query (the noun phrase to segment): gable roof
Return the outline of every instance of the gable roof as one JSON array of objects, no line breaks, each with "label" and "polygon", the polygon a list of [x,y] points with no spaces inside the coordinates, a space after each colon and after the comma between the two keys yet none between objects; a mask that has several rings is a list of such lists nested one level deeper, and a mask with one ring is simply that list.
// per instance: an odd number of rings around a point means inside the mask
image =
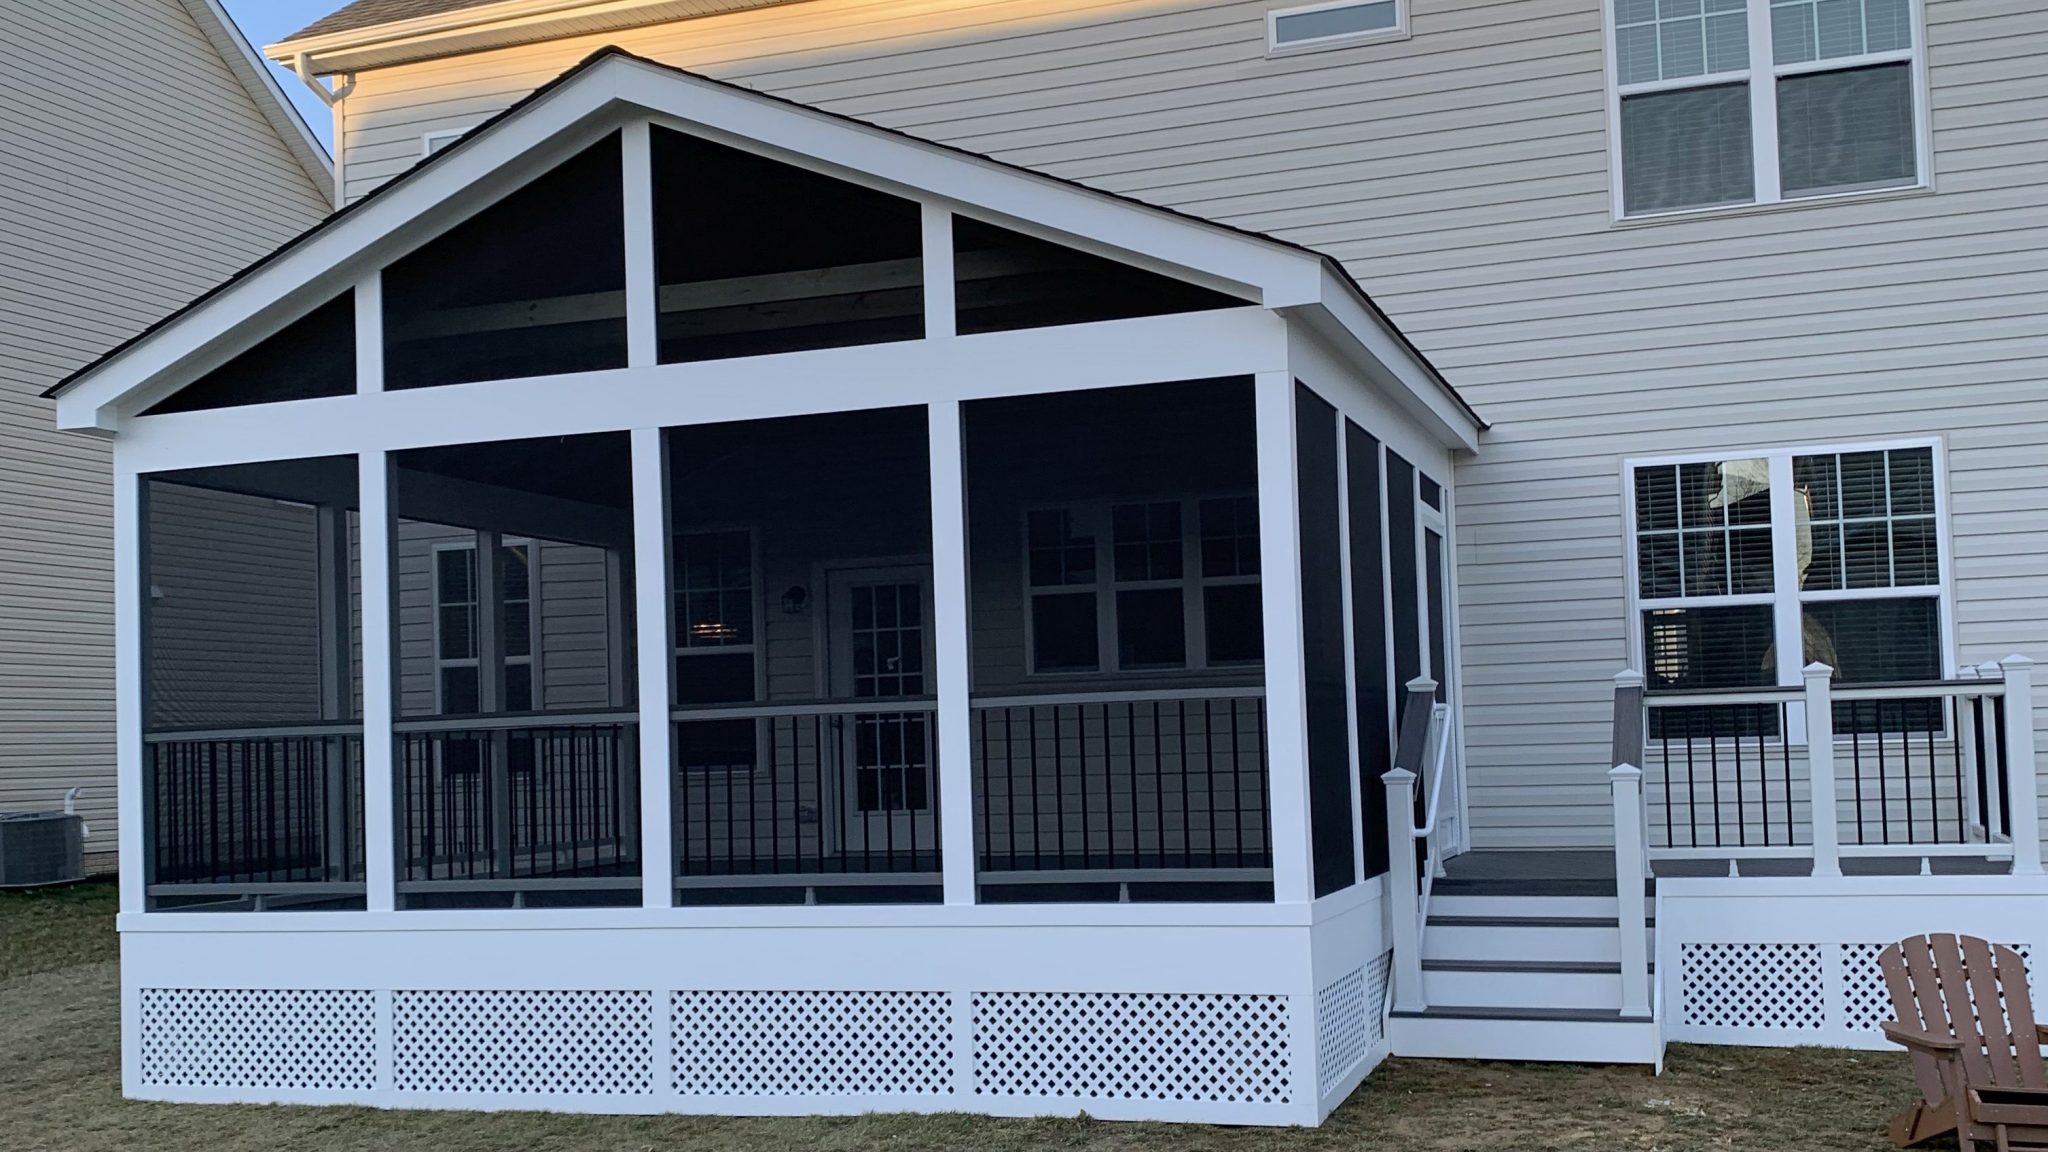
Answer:
[{"label": "gable roof", "polygon": [[182,4],[265,119],[324,198],[331,193],[334,176],[331,158],[297,106],[293,104],[269,67],[218,0],[180,0]]},{"label": "gable roof", "polygon": [[463,9],[481,7],[499,2],[497,0],[356,0],[290,35],[287,41],[309,38],[420,17],[438,15]]},{"label": "gable roof", "polygon": [[[1288,310],[1317,306],[1384,363],[1405,362],[1422,379],[1417,400],[1468,445],[1486,424],[1335,259],[1293,242],[1165,208],[678,68],[608,45],[439,151],[48,389],[45,397],[62,397],[103,376],[110,380],[107,404],[262,312],[258,281],[273,282],[270,303],[341,265],[445,199],[512,165],[558,132],[619,106],[705,125],[757,144],[1083,239],[1257,292],[1265,307]],[[192,332],[155,367],[128,363],[218,308],[222,333]]]}]

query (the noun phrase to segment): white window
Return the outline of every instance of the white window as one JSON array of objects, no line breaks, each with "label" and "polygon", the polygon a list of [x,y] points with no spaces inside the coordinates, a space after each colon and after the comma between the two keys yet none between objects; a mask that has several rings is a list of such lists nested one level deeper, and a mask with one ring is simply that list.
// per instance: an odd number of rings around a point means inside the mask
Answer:
[{"label": "white window", "polygon": [[1138,672],[1256,665],[1263,657],[1257,502],[1249,495],[1070,505],[1029,510],[1024,521],[1030,667],[1036,673]]},{"label": "white window", "polygon": [[1927,139],[1919,47],[1919,0],[1609,0],[1611,81],[1610,115],[1617,214],[1633,216],[1917,186],[1926,181]]},{"label": "white window", "polygon": [[684,704],[748,703],[756,700],[758,640],[755,616],[758,596],[752,532],[746,529],[677,532],[672,539],[672,548],[677,702]]},{"label": "white window", "polygon": [[437,130],[422,135],[421,156],[430,156],[457,142],[467,133],[468,129]]},{"label": "white window", "polygon": [[[450,715],[464,715],[482,712],[479,681],[480,583],[474,543],[442,544],[434,550],[435,654],[437,712]],[[527,712],[535,709],[533,639],[535,632],[529,542],[502,541],[503,581],[500,593],[505,696],[500,711]]]},{"label": "white window", "polygon": [[1267,15],[1269,52],[1346,44],[1362,40],[1398,38],[1406,35],[1406,0],[1339,0],[1332,2],[1270,10]]},{"label": "white window", "polygon": [[1862,446],[1776,450],[1632,462],[1627,465],[1630,572],[1641,666],[1651,691],[1798,685],[1802,666],[1815,660],[1833,666],[1837,684],[1939,680],[1949,673],[1948,580],[1939,445],[1923,441]]}]

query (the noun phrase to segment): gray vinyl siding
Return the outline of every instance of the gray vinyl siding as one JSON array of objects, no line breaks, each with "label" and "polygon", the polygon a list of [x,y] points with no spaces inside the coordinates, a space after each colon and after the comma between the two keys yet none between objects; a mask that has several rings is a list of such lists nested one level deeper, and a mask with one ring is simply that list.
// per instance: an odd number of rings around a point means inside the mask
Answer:
[{"label": "gray vinyl siding", "polygon": [[104,857],[115,843],[114,797],[111,485],[108,453],[102,441],[55,431],[52,405],[38,395],[51,384],[319,219],[327,200],[179,0],[114,0],[91,4],[0,2],[0,274],[0,589],[0,811],[55,807],[68,786],[87,786],[84,809],[94,830],[88,853]]},{"label": "gray vinyl siding", "polygon": [[2024,0],[1926,0],[1935,191],[1617,226],[1611,218],[1601,0],[1413,0],[1411,39],[1266,59],[1261,4],[1074,0],[935,8],[910,0],[815,0],[775,8],[364,72],[347,114],[350,192],[360,194],[415,162],[421,132],[472,126],[607,43],[777,94],[1304,244],[1339,257],[1494,427],[1456,473],[1457,567],[1472,841],[1483,848],[1607,843],[1608,678],[1631,660],[1625,636],[1620,462],[1625,456],[1942,434],[1948,449],[1958,659],[1975,663],[2017,651],[2047,656],[2048,440],[2048,212],[2048,11]]}]

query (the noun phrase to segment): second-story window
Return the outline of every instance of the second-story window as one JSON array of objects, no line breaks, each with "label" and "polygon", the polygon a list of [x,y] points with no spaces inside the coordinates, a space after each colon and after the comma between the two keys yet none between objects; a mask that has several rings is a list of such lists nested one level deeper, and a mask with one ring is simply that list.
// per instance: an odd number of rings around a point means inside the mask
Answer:
[{"label": "second-story window", "polygon": [[1614,119],[1621,214],[1630,216],[1914,186],[1924,182],[1916,0],[1611,0]]}]

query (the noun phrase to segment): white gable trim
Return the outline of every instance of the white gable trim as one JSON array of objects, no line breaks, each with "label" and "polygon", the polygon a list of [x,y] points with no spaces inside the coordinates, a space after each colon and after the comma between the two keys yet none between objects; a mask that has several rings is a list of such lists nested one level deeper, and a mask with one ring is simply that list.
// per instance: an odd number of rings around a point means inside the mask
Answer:
[{"label": "white gable trim", "polygon": [[595,62],[483,130],[187,312],[74,379],[58,400],[59,427],[114,432],[124,417],[226,358],[629,121],[649,117],[735,145],[1101,253],[1248,298],[1270,309],[1308,309],[1400,391],[1407,391],[1447,443],[1473,447],[1479,426],[1409,346],[1365,306],[1349,283],[1312,252],[1136,203],[618,53]]}]

